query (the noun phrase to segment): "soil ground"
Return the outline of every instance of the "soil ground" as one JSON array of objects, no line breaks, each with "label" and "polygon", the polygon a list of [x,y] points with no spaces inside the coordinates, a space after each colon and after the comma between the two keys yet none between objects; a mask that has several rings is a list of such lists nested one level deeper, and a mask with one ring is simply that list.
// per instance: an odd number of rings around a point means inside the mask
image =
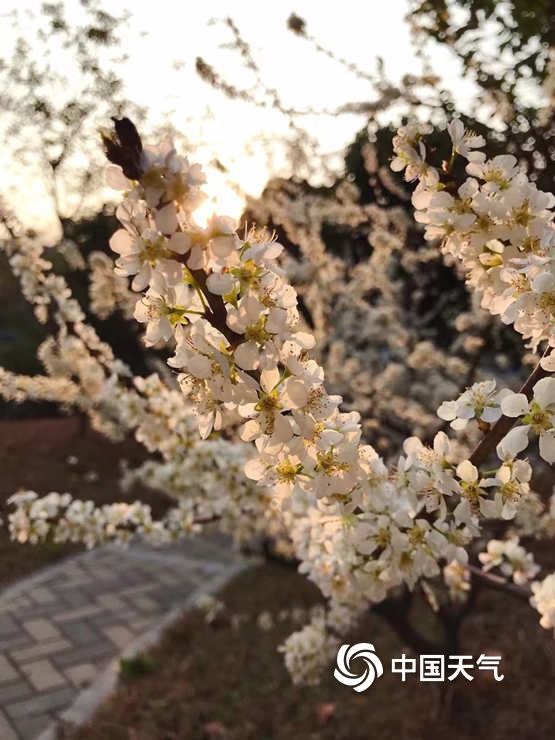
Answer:
[{"label": "soil ground", "polygon": [[[167,504],[167,499],[161,494],[137,487],[125,494],[119,489],[120,461],[125,458],[130,465],[136,465],[146,458],[142,447],[132,439],[119,443],[112,443],[89,429],[79,417],[31,419],[16,421],[0,421],[0,516],[5,523],[10,509],[6,504],[8,498],[19,489],[31,489],[42,495],[51,491],[68,492],[77,498],[90,499],[100,504],[121,500],[133,501],[138,498],[150,504],[159,515]],[[0,529],[0,587],[77,550],[77,546],[47,543],[33,546],[10,542],[7,525]]]},{"label": "soil ground", "polygon": [[440,698],[440,684],[419,682],[418,676],[408,676],[405,682],[390,672],[391,659],[410,652],[380,617],[371,614],[346,642],[372,642],[385,667],[384,673],[368,690],[358,693],[334,680],[331,665],[320,687],[302,688],[293,686],[277,650],[279,643],[299,626],[287,619],[266,632],[255,626],[259,613],[269,608],[275,615],[282,609],[317,603],[318,591],[296,572],[276,565],[267,565],[242,574],[229,584],[222,595],[230,614],[246,614],[246,622],[236,631],[225,617],[208,626],[200,613],[190,613],[166,633],[162,643],[122,679],[119,691],[97,714],[92,723],[78,732],[77,740],[369,740],[507,740],[552,740],[555,736],[555,641],[549,632],[539,627],[536,614],[526,605],[498,592],[484,593],[473,616],[468,619],[462,633],[461,652],[476,658],[482,653],[501,656],[503,680],[497,683],[489,671],[474,670],[472,683],[460,677],[450,684],[443,704]]}]

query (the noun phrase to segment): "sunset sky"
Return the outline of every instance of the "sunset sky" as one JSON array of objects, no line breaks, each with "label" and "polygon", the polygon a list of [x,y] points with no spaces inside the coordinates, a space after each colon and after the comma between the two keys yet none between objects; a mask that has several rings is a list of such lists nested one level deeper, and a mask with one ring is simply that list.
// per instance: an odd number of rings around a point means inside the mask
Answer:
[{"label": "sunset sky", "polygon": [[[387,75],[395,83],[407,72],[418,72],[421,66],[415,56],[404,17],[408,8],[406,0],[391,0],[387,2],[344,0],[339,4],[305,0],[269,2],[210,0],[200,3],[178,3],[166,0],[149,3],[114,0],[105,7],[115,15],[130,9],[133,17],[121,32],[130,61],[117,68],[125,82],[127,98],[145,106],[153,123],[171,122],[177,129],[185,131],[198,150],[192,156],[207,163],[215,156],[229,169],[229,178],[251,194],[259,193],[270,175],[286,169],[278,149],[270,163],[261,144],[287,132],[287,121],[275,112],[256,109],[247,104],[228,100],[204,83],[195,72],[195,57],[202,56],[237,86],[250,86],[252,79],[242,68],[237,55],[221,47],[232,38],[227,27],[210,19],[232,18],[250,45],[267,83],[279,90],[285,104],[299,108],[333,108],[347,102],[375,99],[370,86],[314,50],[313,45],[287,31],[286,20],[293,11],[305,19],[310,33],[325,47],[372,72],[378,56],[383,58]],[[322,153],[340,152],[365,122],[361,116],[303,119],[317,139]],[[37,227],[48,230],[51,216],[47,199],[41,198],[40,183],[26,181],[24,171],[11,175],[10,200],[17,200],[19,213]],[[440,70],[447,87],[459,93],[459,104],[472,96],[472,84],[461,79],[458,63],[442,48],[431,50],[435,70]],[[215,174],[208,189],[218,208],[237,216],[244,201],[226,184],[223,176]],[[3,49],[9,49],[13,36],[10,23],[0,24],[0,40]],[[18,3],[21,27],[25,30],[25,9],[38,9],[41,3],[25,0]],[[66,0],[68,12],[77,12],[78,0]],[[21,188],[36,194],[34,198],[18,198]],[[12,9],[8,2],[2,4],[2,15]],[[6,168],[14,167],[5,157],[0,160]]]}]

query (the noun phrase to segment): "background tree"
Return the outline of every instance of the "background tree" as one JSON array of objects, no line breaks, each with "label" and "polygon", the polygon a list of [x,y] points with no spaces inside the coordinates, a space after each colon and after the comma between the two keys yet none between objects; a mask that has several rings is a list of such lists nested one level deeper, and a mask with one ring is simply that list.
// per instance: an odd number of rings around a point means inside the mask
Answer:
[{"label": "background tree", "polygon": [[[123,110],[143,121],[145,112],[126,98],[124,81],[118,70],[126,61],[121,35],[131,15],[110,13],[100,0],[81,0],[73,6],[63,2],[44,2],[35,10],[14,10],[7,14],[13,30],[13,43],[0,63],[0,129],[3,135],[5,167],[12,177],[4,179],[1,210],[4,228],[21,235],[26,231],[25,214],[20,212],[25,191],[31,189],[30,198],[41,204],[38,213],[49,228],[44,238],[54,246],[46,252],[57,273],[65,276],[87,313],[88,319],[110,340],[116,341],[126,359],[138,372],[145,371],[145,351],[137,342],[137,330],[123,319],[119,310],[101,320],[89,310],[89,258],[92,252],[109,254],[108,240],[117,223],[109,210],[103,208],[101,195],[103,162],[97,129]],[[45,337],[46,328],[36,324],[2,254],[0,264],[0,278],[3,288],[0,303],[0,362],[13,371],[30,373],[38,370],[36,350]],[[5,416],[56,412],[52,404],[26,404],[19,407],[9,403],[2,411]]]},{"label": "background tree", "polygon": [[[13,196],[21,198],[22,183],[32,183],[33,193],[39,193],[41,205],[62,239],[66,234],[67,221],[89,215],[98,208],[99,173],[101,165],[95,131],[108,117],[124,109],[141,118],[141,111],[125,98],[124,83],[115,69],[127,59],[122,50],[120,33],[129,15],[113,15],[97,0],[81,0],[70,12],[65,2],[43,2],[37,11],[12,11],[9,15],[13,29],[13,47],[7,50],[0,67],[0,98],[2,109],[0,125],[7,148],[3,155],[8,159],[6,167],[15,179],[14,191],[3,194],[6,202],[18,210]],[[47,202],[51,213],[46,212]]]}]

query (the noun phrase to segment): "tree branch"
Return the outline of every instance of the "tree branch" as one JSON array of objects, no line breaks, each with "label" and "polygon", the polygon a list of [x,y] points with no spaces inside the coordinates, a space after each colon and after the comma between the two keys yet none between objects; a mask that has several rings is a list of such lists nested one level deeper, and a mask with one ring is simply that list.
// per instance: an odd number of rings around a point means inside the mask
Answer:
[{"label": "tree branch", "polygon": [[513,583],[509,582],[503,577],[484,571],[477,566],[469,564],[467,567],[472,576],[473,580],[476,580],[492,589],[508,593],[518,598],[527,602],[531,595],[531,590]]},{"label": "tree branch", "polygon": [[443,652],[446,646],[444,643],[432,641],[416,630],[409,620],[409,611],[413,595],[414,594],[406,589],[400,597],[390,597],[376,604],[371,605],[372,610],[386,620],[391,627],[406,645],[410,647],[418,654],[435,654],[439,652]]}]

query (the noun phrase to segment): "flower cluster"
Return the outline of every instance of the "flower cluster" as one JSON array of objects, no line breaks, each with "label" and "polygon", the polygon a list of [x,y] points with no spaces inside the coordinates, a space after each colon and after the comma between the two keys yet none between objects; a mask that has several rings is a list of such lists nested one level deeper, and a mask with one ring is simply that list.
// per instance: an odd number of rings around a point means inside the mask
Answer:
[{"label": "flower cluster", "polygon": [[284,654],[285,664],[296,685],[314,685],[319,683],[322,672],[336,654],[340,641],[332,637],[326,630],[324,613],[320,612],[314,615],[309,623],[299,631],[288,637],[279,650]]},{"label": "flower cluster", "polygon": [[449,130],[453,146],[453,156],[458,153],[467,159],[466,171],[469,176],[458,188],[452,181],[442,181],[440,169],[429,164],[424,138],[431,130],[427,124],[411,124],[400,129],[394,140],[396,156],[391,166],[398,170],[405,169],[406,180],[419,180],[412,198],[416,210],[415,219],[425,225],[426,239],[442,239],[442,251],[459,261],[466,276],[469,287],[480,295],[483,307],[509,324],[525,337],[534,350],[542,340],[555,345],[555,232],[551,210],[555,204],[555,196],[539,190],[518,167],[516,158],[511,155],[499,155],[488,161],[483,153],[469,152],[469,145],[480,148],[485,143],[482,138],[463,133],[462,141],[467,143],[461,147],[461,125],[451,126]]},{"label": "flower cluster", "polygon": [[[37,353],[48,375],[24,376],[0,368],[0,395],[6,400],[18,402],[28,399],[55,401],[66,409],[77,408],[86,413],[95,429],[113,439],[118,439],[131,431],[148,450],[161,456],[149,461],[134,474],[144,473],[149,485],[160,488],[178,502],[161,521],[152,522],[149,507],[125,504],[98,508],[92,504],[52,493],[40,498],[32,492],[24,496],[17,494],[10,501],[15,508],[10,517],[11,535],[20,541],[36,542],[48,537],[61,541],[78,541],[90,546],[109,540],[125,543],[135,531],[158,545],[202,529],[202,523],[216,521],[240,543],[262,530],[279,540],[283,536],[283,528],[274,509],[268,506],[269,492],[246,479],[243,470],[249,450],[224,439],[200,441],[191,408],[180,391],[163,383],[158,375],[133,378],[129,368],[114,356],[110,347],[100,339],[92,327],[82,322],[83,316],[63,277],[50,274],[51,263],[41,257],[42,248],[28,240],[4,243],[13,271],[21,280],[25,296],[38,310],[41,320],[51,319],[60,329],[45,340]],[[115,277],[119,307],[129,303],[130,290],[122,285],[122,278]],[[99,253],[102,272],[106,277],[106,256]],[[128,471],[123,480],[124,485],[132,483],[133,475]],[[114,285],[113,266],[110,277]]]},{"label": "flower cluster", "polygon": [[90,548],[102,543],[116,539],[125,543],[136,530],[156,540],[156,530],[163,533],[164,529],[152,521],[149,507],[139,502],[131,504],[116,503],[98,507],[91,501],[73,500],[70,494],[53,492],[41,497],[34,491],[21,491],[8,499],[8,504],[13,504],[16,508],[9,516],[9,528],[12,538],[20,543],[27,542],[36,543],[44,540],[50,535],[54,542],[83,542]]},{"label": "flower cluster", "polygon": [[540,625],[546,629],[553,629],[555,635],[555,574],[551,574],[542,581],[533,582],[531,587],[533,594],[530,601],[532,606],[541,614]]},{"label": "flower cluster", "polygon": [[[314,264],[294,264],[268,230],[255,228],[238,233],[232,219],[214,214],[205,227],[197,224],[194,211],[203,200],[201,168],[178,155],[170,144],[145,148],[131,123],[118,120],[114,137],[103,135],[110,160],[106,181],[125,193],[116,213],[122,225],[109,242],[117,256],[115,274],[108,276],[106,257],[94,256],[91,294],[96,311],[105,316],[118,306],[142,324],[147,347],[170,346],[169,372],[136,378],[89,326],[63,278],[52,274],[40,248],[31,241],[8,247],[10,262],[40,320],[52,316],[59,330],[42,344],[39,355],[48,375],[28,379],[2,372],[0,391],[6,398],[50,397],[86,411],[96,428],[114,438],[130,432],[156,457],[122,476],[126,487],[138,480],[166,491],[177,503],[157,522],[140,502],[99,507],[64,494],[16,494],[9,522],[12,536],[21,541],[81,541],[90,546],[111,539],[126,541],[136,532],[160,544],[214,521],[240,541],[268,534],[291,551],[328,600],[328,608],[283,644],[284,659],[296,682],[314,683],[338,644],[337,635],[347,632],[368,606],[422,583],[427,594],[435,592],[427,582],[442,577],[453,601],[463,600],[471,588],[471,563],[481,559],[485,571],[496,568],[522,586],[537,574],[537,566],[519,544],[518,535],[552,533],[554,516],[531,489],[532,467],[520,454],[536,436],[543,460],[554,462],[555,379],[546,376],[555,369],[549,349],[531,384],[515,394],[487,378],[469,382],[468,362],[449,356],[403,325],[403,315],[393,308],[401,288],[387,276],[395,258],[406,268],[435,254],[434,246],[405,256],[406,218],[375,206],[361,207],[348,185],[337,193],[342,219],[358,227],[370,223],[371,258],[350,271],[351,286],[341,288],[343,265],[325,254],[318,233],[327,205],[313,198],[308,212],[289,219],[288,228],[297,229]],[[412,199],[428,240],[440,238],[446,258],[461,264],[471,290],[481,297],[482,308],[514,325],[535,350],[541,342],[554,347],[552,197],[538,191],[507,156],[488,161],[480,149],[482,139],[451,123],[452,157],[466,157],[468,178],[458,189],[450,179],[450,162],[441,169],[429,163],[425,139],[431,128],[419,123],[402,128],[395,139],[394,170],[406,169],[406,179],[419,181]],[[410,435],[389,462],[365,441],[364,432],[380,433],[380,422],[387,417],[430,432],[431,444]],[[323,362],[315,353],[316,339],[308,329],[289,278],[295,272],[319,340],[330,326],[347,341],[329,341]],[[484,314],[475,307],[457,320],[464,355],[478,352]],[[349,356],[347,347],[365,325],[362,346],[373,342],[387,359],[375,374],[362,366],[363,352]],[[551,577],[531,586],[543,627],[553,627]],[[496,438],[498,460],[484,470],[480,436],[505,424],[507,433]],[[450,439],[430,413],[430,384],[442,388],[431,400],[440,417],[462,436]],[[411,373],[432,377],[408,403],[403,397]],[[363,297],[375,290],[389,298],[367,323],[370,307]],[[508,534],[505,540],[490,540],[490,520]],[[346,400],[336,390],[346,388],[355,373],[357,389]],[[332,297],[317,304],[318,289]],[[489,548],[477,558],[485,536]],[[469,442],[478,442],[478,453],[469,451]],[[370,418],[376,405],[380,421]],[[512,418],[523,422],[511,430]],[[453,401],[460,387],[470,386]]]},{"label": "flower cluster", "polygon": [[536,576],[541,568],[534,561],[533,554],[527,552],[519,543],[519,538],[513,538],[506,540],[489,540],[486,552],[479,554],[479,558],[485,572],[498,568],[502,575],[509,577],[518,585],[525,584]]},{"label": "flower cluster", "polygon": [[[485,311],[474,301],[467,311],[452,320],[449,334],[454,337],[447,346],[444,330],[438,335],[437,319],[442,305],[421,314],[417,309],[423,290],[414,291],[410,297],[416,303],[407,305],[406,278],[418,284],[430,279],[430,262],[434,273],[442,269],[437,251],[422,244],[417,250],[406,246],[421,238],[405,209],[361,202],[362,195],[354,184],[342,182],[331,193],[276,178],[268,185],[261,197],[248,202],[249,219],[278,226],[291,246],[280,256],[280,264],[299,294],[301,307],[307,307],[317,344],[315,350],[324,369],[329,392],[343,396],[342,409],[360,412],[363,435],[381,454],[394,455],[406,436],[411,433],[429,439],[439,429],[436,408],[445,398],[450,398],[477,373],[478,354],[485,341],[482,335],[497,332]],[[392,188],[383,168],[376,169],[374,148],[368,143],[363,149],[370,182],[379,180],[382,187]],[[337,254],[337,234],[341,234],[341,255]],[[452,294],[445,292],[441,300],[445,306]],[[354,251],[360,260],[352,264]],[[501,356],[494,356],[493,363],[501,361]]]},{"label": "flower cluster", "polygon": [[[506,453],[499,468],[482,476],[470,459],[457,460],[456,446],[441,432],[430,449],[415,437],[407,440],[393,474],[372,447],[362,443],[359,413],[341,411],[342,397],[327,393],[323,369],[309,353],[316,341],[301,325],[294,292],[277,261],[283,249],[263,231],[253,231],[240,238],[229,219],[214,216],[205,229],[195,223],[193,209],[200,199],[200,173],[167,146],[141,152],[136,165],[137,178],[118,181],[127,194],[117,213],[124,227],[113,237],[112,246],[121,256],[117,263],[118,273],[134,277],[133,288],[145,291],[137,303],[135,318],[146,325],[146,344],[175,341],[175,352],[168,364],[180,371],[179,384],[196,409],[201,435],[206,438],[213,430],[237,428],[241,440],[254,443],[258,454],[244,465],[247,477],[273,490],[304,572],[317,583],[346,627],[363,604],[382,600],[393,586],[405,584],[412,588],[419,579],[439,575],[439,562],[466,564],[468,546],[479,533],[482,518],[515,518],[521,500],[529,493],[530,465]],[[397,136],[398,158],[410,161],[409,177],[421,178],[415,199],[441,191],[439,172],[425,163],[421,128],[416,127]],[[452,420],[476,418],[488,424],[500,417],[503,396],[490,381],[472,387],[456,406],[442,409]],[[467,153],[482,142],[452,128],[456,151]],[[547,233],[549,199],[537,195],[538,218]],[[485,167],[485,156],[474,153],[470,159],[474,167]],[[534,187],[519,179],[529,198]],[[540,341],[551,325],[545,325],[534,339]],[[475,221],[462,218],[460,229]]]},{"label": "flower cluster", "polygon": [[[444,434],[437,438],[432,452],[415,439],[407,442],[394,479],[372,447],[362,444],[359,414],[340,412],[341,397],[326,393],[323,370],[308,353],[315,339],[300,327],[295,292],[286,282],[276,260],[283,249],[264,232],[251,232],[242,239],[233,231],[230,220],[214,217],[204,230],[195,224],[190,204],[198,202],[197,181],[169,193],[165,184],[180,176],[186,180],[190,165],[178,159],[172,149],[147,150],[140,162],[141,179],[123,183],[128,194],[117,212],[124,226],[113,239],[116,250],[147,229],[150,240],[172,240],[182,245],[181,254],[148,252],[145,292],[137,303],[135,316],[146,325],[146,343],[173,339],[177,349],[168,364],[180,370],[179,383],[196,407],[201,435],[236,424],[243,441],[254,442],[259,456],[245,463],[246,476],[273,490],[284,511],[295,511],[290,533],[304,568],[328,596],[347,603],[358,604],[362,594],[371,601],[381,600],[392,586],[405,583],[412,586],[420,577],[438,574],[438,560],[444,558],[466,560],[465,544],[469,542],[481,499],[481,488],[455,476],[455,467],[449,460],[449,443]],[[133,275],[142,270],[141,263],[118,260],[118,270]],[[458,507],[456,518],[450,512],[445,499],[458,493],[466,503]],[[417,514],[423,510],[433,515],[433,525]],[[153,179],[159,184],[154,195],[149,188]],[[147,259],[143,245],[137,253]]]}]

